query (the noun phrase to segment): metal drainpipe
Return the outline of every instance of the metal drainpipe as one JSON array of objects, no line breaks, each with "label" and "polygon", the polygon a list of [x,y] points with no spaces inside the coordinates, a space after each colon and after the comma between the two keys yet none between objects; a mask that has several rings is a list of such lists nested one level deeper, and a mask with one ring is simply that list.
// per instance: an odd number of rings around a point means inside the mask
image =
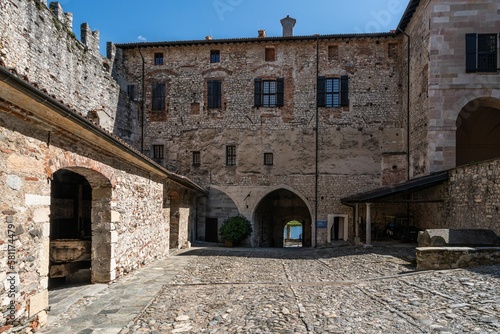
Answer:
[{"label": "metal drainpipe", "polygon": [[[318,194],[319,172],[319,114],[319,110],[317,98],[316,99],[315,124],[316,128],[315,139],[315,206],[314,210],[315,210],[314,216],[315,236],[315,240],[314,247],[318,247],[317,246],[318,237],[317,239],[318,230],[317,224],[318,218]],[[319,34],[316,39],[316,80],[319,76]],[[316,83],[316,94],[318,88]]]},{"label": "metal drainpipe", "polygon": [[[411,180],[410,179],[410,88],[411,86],[410,81],[411,73],[410,69],[411,51],[411,37],[404,31],[398,26],[398,30],[406,36],[408,41],[407,46],[407,125],[407,136],[406,141],[407,139],[407,181]],[[410,197],[410,194],[407,194],[406,213],[407,223],[409,227],[410,224],[410,205],[409,201]]]},{"label": "metal drainpipe", "polygon": [[143,55],[139,47],[138,46],[138,50],[140,55],[142,59],[142,86],[141,117],[141,153],[144,153],[144,121],[145,101],[145,60]]},{"label": "metal drainpipe", "polygon": [[410,178],[410,87],[411,87],[410,83],[410,79],[411,73],[410,69],[411,49],[410,50],[411,42],[411,37],[404,31],[398,26],[398,30],[406,36],[408,41],[407,54],[407,125],[407,163],[407,180],[411,179]]}]

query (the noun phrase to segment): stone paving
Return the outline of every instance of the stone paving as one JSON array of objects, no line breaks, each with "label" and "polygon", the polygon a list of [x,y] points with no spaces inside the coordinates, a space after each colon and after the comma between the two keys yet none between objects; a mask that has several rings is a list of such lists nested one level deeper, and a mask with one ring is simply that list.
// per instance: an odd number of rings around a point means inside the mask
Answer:
[{"label": "stone paving", "polygon": [[[142,304],[142,313],[136,308],[128,320],[124,317],[118,318],[122,323],[110,321],[107,332],[105,326],[88,323],[86,328],[67,327],[63,320],[59,321],[59,331],[47,331],[47,333],[117,333],[116,328],[122,328],[119,334],[146,333],[218,333],[414,333],[500,333],[500,265],[465,269],[415,272],[414,262],[415,250],[411,247],[391,247],[381,246],[372,248],[348,247],[317,249],[258,249],[194,248],[165,260],[163,264],[174,268],[177,261],[176,276],[171,270],[169,278],[157,277],[153,295],[148,303],[136,301],[138,307]],[[72,312],[77,321],[99,315],[98,309],[91,302],[79,307],[83,313]],[[115,298],[112,286],[96,293],[96,299],[113,299],[115,307],[108,310],[120,309],[123,299]],[[145,292],[150,286],[142,283],[148,275],[138,274],[134,285],[141,285]],[[69,315],[63,318],[70,324],[74,321]],[[138,271],[144,273],[151,269],[145,268]],[[151,266],[159,268],[159,262]],[[125,279],[116,286],[125,284]]]}]

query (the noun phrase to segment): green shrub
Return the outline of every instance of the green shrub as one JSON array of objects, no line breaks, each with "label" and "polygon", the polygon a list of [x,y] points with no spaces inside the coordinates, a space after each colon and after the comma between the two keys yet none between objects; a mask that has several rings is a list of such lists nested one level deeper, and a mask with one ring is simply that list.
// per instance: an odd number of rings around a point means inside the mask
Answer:
[{"label": "green shrub", "polygon": [[241,215],[237,216],[231,217],[224,221],[224,222],[220,228],[219,233],[223,240],[226,241],[238,242],[242,240],[251,234],[253,230],[250,221],[242,216]]}]

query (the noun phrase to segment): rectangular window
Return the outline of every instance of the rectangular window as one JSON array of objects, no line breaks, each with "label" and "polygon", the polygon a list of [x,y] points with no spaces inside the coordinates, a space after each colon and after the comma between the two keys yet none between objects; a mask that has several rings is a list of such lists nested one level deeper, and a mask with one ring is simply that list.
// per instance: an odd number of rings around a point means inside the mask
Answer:
[{"label": "rectangular window", "polygon": [[208,93],[207,98],[208,108],[211,109],[217,109],[221,108],[222,86],[222,81],[220,80],[209,80],[208,82],[207,93]]},{"label": "rectangular window", "polygon": [[219,63],[220,61],[220,51],[218,50],[211,50],[210,55],[210,62],[213,63]]},{"label": "rectangular window", "polygon": [[229,166],[235,166],[236,164],[236,146],[232,145],[228,145],[230,146],[226,146],[226,165]]},{"label": "rectangular window", "polygon": [[332,78],[318,77],[317,92],[317,102],[319,107],[328,107],[330,108],[335,107],[348,106],[349,105],[348,94],[348,76],[342,76],[339,78]]},{"label": "rectangular window", "polygon": [[200,166],[201,164],[201,155],[200,151],[192,151],[192,165],[195,166]]},{"label": "rectangular window", "polygon": [[269,80],[255,79],[254,85],[254,107],[282,107],[284,104],[284,78],[279,78],[275,80]]},{"label": "rectangular window", "polygon": [[275,48],[273,47],[269,47],[265,49],[265,61],[275,61],[276,55]]},{"label": "rectangular window", "polygon": [[162,65],[164,64],[164,60],[163,53],[155,53],[154,56],[154,64],[157,65]]},{"label": "rectangular window", "polygon": [[157,162],[164,159],[164,145],[153,145],[153,159]]},{"label": "rectangular window", "polygon": [[269,165],[267,166],[273,165],[273,153],[264,153],[264,165]]},{"label": "rectangular window", "polygon": [[497,34],[480,34],[470,33],[466,35],[466,72],[497,72],[498,68],[497,63],[498,55]]},{"label": "rectangular window", "polygon": [[129,99],[129,100],[134,101],[136,100],[136,85],[132,84],[129,84],[127,87],[127,95]]},{"label": "rectangular window", "polygon": [[157,111],[164,111],[165,109],[165,83],[154,83],[152,86],[152,110]]}]

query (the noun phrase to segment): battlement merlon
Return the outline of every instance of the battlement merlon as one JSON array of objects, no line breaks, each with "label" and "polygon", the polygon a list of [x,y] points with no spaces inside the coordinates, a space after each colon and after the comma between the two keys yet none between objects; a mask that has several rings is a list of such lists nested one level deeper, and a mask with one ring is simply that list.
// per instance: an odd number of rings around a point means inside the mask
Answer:
[{"label": "battlement merlon", "polygon": [[73,27],[73,14],[70,12],[65,13],[60,3],[58,2],[51,2],[49,6],[50,10],[53,14],[68,30],[72,31]]},{"label": "battlement merlon", "polygon": [[94,51],[99,52],[100,34],[100,32],[96,30],[97,31],[92,31],[88,23],[82,23],[81,28],[81,41],[87,48],[88,49]]}]

